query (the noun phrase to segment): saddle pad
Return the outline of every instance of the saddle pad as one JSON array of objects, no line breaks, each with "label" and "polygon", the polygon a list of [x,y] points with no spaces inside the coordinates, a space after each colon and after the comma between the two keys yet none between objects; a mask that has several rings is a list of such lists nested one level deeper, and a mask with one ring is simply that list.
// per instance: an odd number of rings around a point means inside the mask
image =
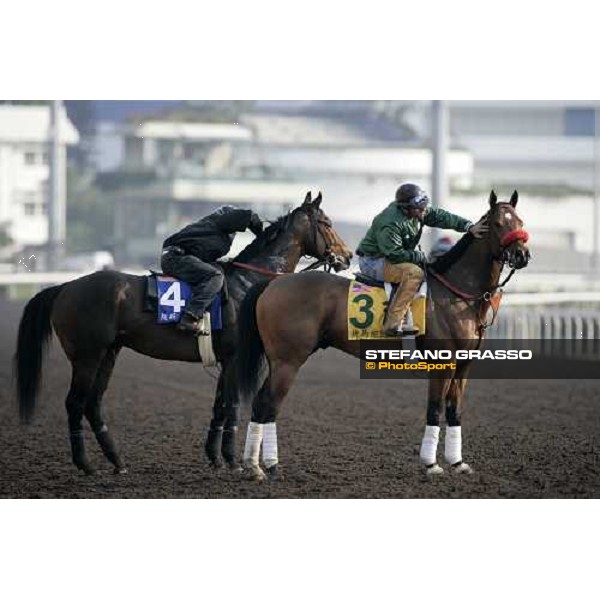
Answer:
[{"label": "saddle pad", "polygon": [[381,287],[372,287],[355,280],[349,285],[348,300],[348,340],[371,339],[383,337],[382,327],[388,300],[385,290]]},{"label": "saddle pad", "polygon": [[[157,323],[162,324],[170,324],[179,322],[183,313],[192,296],[190,286],[185,282],[166,275],[158,274],[149,275],[149,280],[154,279],[156,283],[156,299]],[[210,311],[211,331],[222,330],[222,319],[221,292],[218,292],[210,306]],[[153,286],[147,285],[148,289],[151,290]],[[149,299],[151,299],[151,291],[149,291]]]},{"label": "saddle pad", "polygon": [[156,275],[157,293],[157,323],[178,323],[185,309],[191,298],[191,290],[188,284],[171,277],[163,275]]},{"label": "saddle pad", "polygon": [[[379,339],[383,337],[383,323],[388,302],[386,290],[378,286],[372,287],[355,280],[350,283],[348,295],[348,340],[354,340]],[[423,335],[425,331],[425,321],[427,286],[426,281],[424,281],[415,295],[410,307],[414,326],[420,332],[416,335]]]}]

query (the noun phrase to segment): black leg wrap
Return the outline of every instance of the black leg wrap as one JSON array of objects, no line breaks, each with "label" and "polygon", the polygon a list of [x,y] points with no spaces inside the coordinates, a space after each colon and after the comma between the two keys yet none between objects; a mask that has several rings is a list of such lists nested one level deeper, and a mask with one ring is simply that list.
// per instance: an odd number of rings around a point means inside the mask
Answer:
[{"label": "black leg wrap", "polygon": [[222,455],[225,460],[229,465],[233,465],[236,463],[235,452],[235,447],[237,427],[231,427],[233,428],[228,428],[223,431],[223,436],[221,449]]},{"label": "black leg wrap", "polygon": [[95,433],[97,441],[107,459],[118,468],[122,468],[123,464],[120,458],[115,444],[105,425],[104,427]]},{"label": "black leg wrap", "polygon": [[215,428],[211,426],[209,430],[205,446],[205,453],[211,463],[215,465],[219,463],[220,450],[223,436],[223,427],[217,427]]},{"label": "black leg wrap", "polygon": [[73,462],[77,468],[83,471],[87,474],[91,474],[93,470],[89,464],[86,456],[83,432],[82,430],[70,433],[70,439],[72,458]]}]

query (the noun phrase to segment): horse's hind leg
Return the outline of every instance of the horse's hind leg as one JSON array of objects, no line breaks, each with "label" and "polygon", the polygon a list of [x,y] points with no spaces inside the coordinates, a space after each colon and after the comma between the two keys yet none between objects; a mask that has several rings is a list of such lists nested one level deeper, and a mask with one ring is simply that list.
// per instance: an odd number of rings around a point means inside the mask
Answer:
[{"label": "horse's hind leg", "polygon": [[278,454],[276,424],[276,418],[280,407],[291,386],[299,368],[299,365],[281,362],[272,362],[270,375],[266,380],[253,403],[251,421],[248,426],[246,442],[244,453],[244,465],[249,468],[252,477],[258,481],[264,480],[266,475],[259,465],[259,459],[261,444],[263,453],[262,458],[268,474],[273,477],[278,476]]},{"label": "horse's hind leg", "polygon": [[212,417],[205,447],[205,453],[213,467],[220,467],[222,463],[220,457],[221,455],[228,466],[234,469],[238,468],[235,452],[236,433],[239,420],[239,404],[235,398],[230,397],[225,391],[233,387],[231,381],[228,385],[228,379],[234,376],[233,368],[224,365],[218,381]]},{"label": "horse's hind leg", "polygon": [[101,403],[113,370],[118,354],[120,350],[120,346],[114,346],[107,351],[98,369],[94,383],[89,397],[85,406],[85,415],[95,435],[97,441],[105,456],[115,466],[115,473],[120,474],[126,473],[126,470],[120,457],[116,446],[102,417]]},{"label": "horse's hind leg", "polygon": [[217,383],[217,387],[213,407],[213,414],[205,445],[205,453],[212,467],[218,468],[222,466],[220,455],[222,444],[224,423],[226,418],[226,414],[223,396],[224,376],[225,368],[221,372]]},{"label": "horse's hind leg", "polygon": [[86,474],[91,474],[95,471],[91,466],[86,455],[83,433],[82,420],[86,402],[90,395],[101,359],[90,359],[88,360],[79,360],[72,363],[72,377],[69,391],[66,400],[72,457],[74,465]]}]

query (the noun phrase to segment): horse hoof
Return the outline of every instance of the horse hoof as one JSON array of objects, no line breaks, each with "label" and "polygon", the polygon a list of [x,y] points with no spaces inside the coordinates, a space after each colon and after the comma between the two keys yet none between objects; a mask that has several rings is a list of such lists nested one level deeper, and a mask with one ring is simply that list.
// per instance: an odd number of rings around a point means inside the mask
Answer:
[{"label": "horse hoof", "polygon": [[91,465],[87,464],[80,464],[82,465],[77,465],[77,468],[83,472],[86,476],[90,476],[95,474],[95,470]]},{"label": "horse hoof", "polygon": [[473,470],[467,463],[462,462],[460,463],[452,466],[452,472],[458,474],[468,475],[472,475],[474,471]]},{"label": "horse hoof", "polygon": [[224,466],[221,460],[209,460],[209,466],[214,470],[220,470]]},{"label": "horse hoof", "polygon": [[284,479],[280,466],[276,464],[265,469],[267,476],[270,481],[280,481]]},{"label": "horse hoof", "polygon": [[430,478],[438,476],[443,474],[444,472],[443,468],[442,468],[436,463],[427,467],[426,468],[426,474],[428,478]]},{"label": "horse hoof", "polygon": [[236,462],[232,463],[227,463],[227,465],[229,472],[235,474],[239,474],[243,472],[244,470],[240,464]]},{"label": "horse hoof", "polygon": [[128,473],[128,469],[125,467],[115,467],[113,471],[113,474],[118,475],[124,475]]},{"label": "horse hoof", "polygon": [[246,473],[248,478],[258,483],[260,483],[266,480],[267,476],[263,470],[258,465],[250,464],[245,464],[245,468],[244,473]]}]

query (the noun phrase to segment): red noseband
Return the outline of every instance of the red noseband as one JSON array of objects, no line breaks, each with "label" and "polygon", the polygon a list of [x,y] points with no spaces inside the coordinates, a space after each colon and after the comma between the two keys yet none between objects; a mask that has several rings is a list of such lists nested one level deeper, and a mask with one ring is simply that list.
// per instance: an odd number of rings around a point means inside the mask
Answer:
[{"label": "red noseband", "polygon": [[503,235],[500,243],[503,248],[505,248],[517,241],[521,241],[526,244],[530,236],[526,231],[522,229],[515,230],[510,231]]}]

